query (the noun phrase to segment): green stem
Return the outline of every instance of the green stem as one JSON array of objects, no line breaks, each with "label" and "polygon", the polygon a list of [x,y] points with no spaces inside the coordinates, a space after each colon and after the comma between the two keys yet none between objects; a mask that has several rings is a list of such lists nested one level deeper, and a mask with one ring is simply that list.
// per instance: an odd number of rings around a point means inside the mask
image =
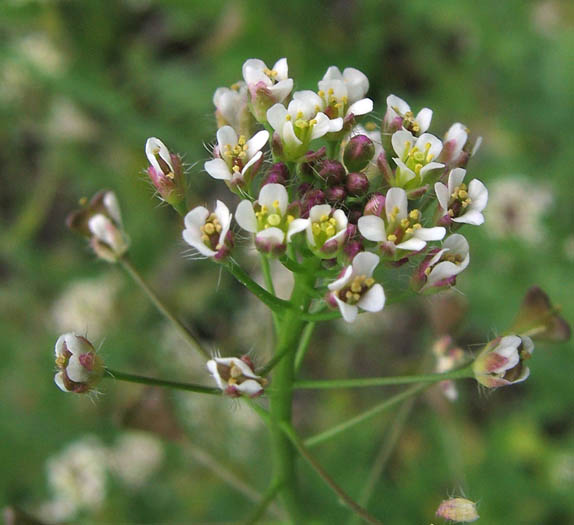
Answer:
[{"label": "green stem", "polygon": [[295,361],[294,365],[296,375],[300,369],[308,348],[311,340],[312,336],[316,323],[314,322],[308,322],[304,328],[298,348],[295,357]]},{"label": "green stem", "polygon": [[264,514],[268,507],[274,500],[281,487],[281,484],[276,482],[272,482],[253,511],[249,517],[245,520],[244,525],[252,525],[258,522],[259,520]]},{"label": "green stem", "polygon": [[382,523],[369,513],[349,496],[331,477],[314,458],[310,455],[301,439],[297,435],[291,425],[287,423],[283,423],[281,427],[283,431],[297,450],[301,455],[317,473],[322,479],[337,495],[341,501],[366,522],[372,524],[380,524]]},{"label": "green stem", "polygon": [[147,284],[143,279],[141,275],[128,258],[124,256],[119,261],[123,267],[130,276],[140,287],[148,297],[157,309],[166,319],[170,321],[177,330],[182,338],[196,351],[200,353],[205,358],[210,359],[210,354],[199,342],[190,329],[183,325],[183,323],[177,319],[163,302],[151,288]]},{"label": "green stem", "polygon": [[298,381],[293,384],[295,389],[325,389],[356,388],[398,385],[417,383],[433,383],[448,380],[468,378],[474,377],[470,366],[458,370],[439,374],[435,373],[431,374],[404,376],[369,378],[343,379],[337,380],[322,380]]},{"label": "green stem", "polygon": [[286,309],[291,307],[290,303],[274,296],[258,284],[235,262],[229,259],[223,266],[242,284],[265,304],[275,313],[281,313]]},{"label": "green stem", "polygon": [[[274,296],[276,296],[273,282],[271,272],[269,258],[262,253],[260,257],[261,261],[262,272],[264,277],[265,286],[268,292]],[[274,327],[276,333],[278,330],[278,318],[276,313],[272,309],[272,315]]]},{"label": "green stem", "polygon": [[217,395],[221,395],[221,390],[217,388],[187,383],[170,381],[121,372],[107,368],[106,367],[104,376],[121,381],[169,388],[206,394]]},{"label": "green stem", "polygon": [[351,428],[372,418],[385,410],[394,406],[404,400],[419,393],[431,384],[417,384],[410,388],[385,400],[364,412],[356,416],[325,431],[308,438],[305,442],[306,447],[311,447],[319,444]]}]

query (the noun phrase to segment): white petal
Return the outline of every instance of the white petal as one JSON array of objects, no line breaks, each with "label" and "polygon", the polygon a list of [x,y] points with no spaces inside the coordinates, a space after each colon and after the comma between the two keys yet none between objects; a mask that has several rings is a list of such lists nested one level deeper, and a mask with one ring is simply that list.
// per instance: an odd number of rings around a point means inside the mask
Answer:
[{"label": "white petal", "polygon": [[337,229],[340,230],[346,229],[348,224],[348,219],[344,211],[340,209],[338,209],[333,212],[332,217],[336,219],[337,225]]},{"label": "white petal", "polygon": [[215,380],[217,384],[217,385],[221,390],[225,390],[226,386],[221,377],[217,368],[217,364],[215,360],[209,360],[206,365],[208,370]]},{"label": "white petal", "polygon": [[223,243],[227,234],[229,230],[232,218],[232,215],[226,205],[222,201],[217,200],[216,207],[214,212],[218,220],[222,227],[219,239],[219,243]]},{"label": "white petal", "polygon": [[248,158],[252,158],[255,154],[263,148],[267,142],[269,138],[269,133],[265,130],[261,130],[252,137],[247,143],[247,154]]},{"label": "white petal", "polygon": [[195,231],[199,231],[200,227],[204,225],[209,215],[209,210],[202,206],[197,206],[187,213],[184,219],[184,223],[186,228]]},{"label": "white petal", "polygon": [[420,228],[415,230],[414,237],[426,241],[431,241],[442,240],[446,233],[446,229],[443,227],[434,227],[430,228]]},{"label": "white petal", "polygon": [[274,204],[278,202],[278,211],[283,216],[286,211],[288,203],[288,195],[285,186],[275,183],[271,183],[263,186],[259,194],[258,203],[262,206],[266,206],[269,210],[273,210],[275,208]]},{"label": "white petal", "polygon": [[[398,158],[393,158],[394,162],[398,165],[398,171],[400,171],[401,179],[403,182],[407,182],[415,178],[416,176],[415,172],[408,168],[405,163]],[[420,173],[423,173],[424,168],[423,166]]]},{"label": "white petal", "polygon": [[65,343],[66,337],[71,334],[62,334],[57,340],[55,346],[55,354],[56,358],[57,358],[63,355],[65,350]]},{"label": "white petal", "polygon": [[282,131],[282,135],[281,137],[285,145],[290,147],[295,148],[302,145],[301,141],[296,135],[294,131],[293,125],[291,121],[288,121],[284,123]]},{"label": "white petal", "polygon": [[426,246],[426,242],[420,239],[414,237],[395,246],[399,249],[417,252],[421,250]]},{"label": "white petal", "polygon": [[334,296],[335,300],[338,306],[343,318],[346,322],[350,323],[354,322],[358,314],[358,307],[354,305],[350,305],[342,301],[335,295]]},{"label": "white petal", "polygon": [[272,83],[264,73],[266,67],[265,63],[259,59],[249,59],[243,63],[242,70],[243,78],[247,84],[254,84],[263,79],[266,78],[268,84]]},{"label": "white petal", "polygon": [[253,208],[252,203],[248,200],[244,200],[239,203],[236,209],[235,216],[236,221],[241,228],[249,232],[254,233],[257,231],[257,220]]},{"label": "white petal", "polygon": [[342,276],[328,285],[328,289],[331,291],[336,291],[341,289],[348,284],[353,274],[353,268],[350,264],[345,270]]},{"label": "white petal", "polygon": [[350,67],[343,70],[343,77],[349,93],[349,101],[354,102],[364,97],[369,88],[369,82],[366,75],[357,69]]},{"label": "white petal", "polygon": [[448,179],[448,187],[449,195],[453,193],[455,189],[461,185],[463,181],[466,174],[466,170],[462,168],[454,168],[450,173]]},{"label": "white petal", "polygon": [[380,260],[380,257],[373,253],[364,251],[359,253],[353,258],[352,265],[353,271],[353,275],[364,275],[368,277],[371,277]]},{"label": "white petal", "polygon": [[73,355],[78,355],[92,351],[93,351],[93,347],[83,338],[78,336],[73,333],[68,333],[64,335],[66,347]]},{"label": "white petal", "polygon": [[416,145],[420,151],[426,151],[427,144],[430,144],[430,148],[428,152],[435,160],[440,154],[442,150],[443,146],[442,141],[437,137],[431,134],[427,133],[423,133],[416,141]]},{"label": "white petal", "polygon": [[444,164],[436,162],[431,162],[423,166],[423,167],[420,171],[420,175],[423,180],[427,173],[443,168],[444,168]]},{"label": "white petal", "polygon": [[207,257],[211,257],[215,256],[217,252],[212,250],[206,246],[204,242],[202,241],[199,233],[191,230],[185,230],[182,232],[182,236],[185,242],[196,250],[203,255]]},{"label": "white petal", "polygon": [[451,253],[463,256],[464,257],[468,255],[469,251],[469,243],[463,235],[459,234],[452,234],[445,240],[443,244],[443,248],[448,249]]},{"label": "white petal", "polygon": [[113,247],[115,244],[116,238],[114,234],[116,228],[107,216],[98,214],[91,217],[88,222],[88,227],[92,234],[98,239]]},{"label": "white petal", "polygon": [[470,182],[468,192],[471,199],[471,206],[474,210],[478,211],[482,211],[486,207],[488,199],[488,191],[485,185],[481,181],[474,179]]},{"label": "white petal", "polygon": [[359,301],[358,300],[357,306],[362,309],[369,312],[376,312],[382,310],[385,304],[385,294],[382,286],[378,283],[376,283],[365,293],[363,295]]},{"label": "white petal", "polygon": [[427,108],[422,108],[416,116],[415,120],[418,124],[420,128],[420,133],[426,132],[430,126],[431,121],[433,113],[431,109]]},{"label": "white petal", "polygon": [[155,137],[151,137],[146,140],[145,150],[148,160],[155,170],[161,173],[163,172],[157,160],[156,155],[159,155],[162,160],[168,165],[172,172],[174,171],[169,150],[161,140]]},{"label": "white petal", "polygon": [[478,226],[484,224],[484,216],[479,211],[470,210],[463,215],[459,217],[453,218],[453,222],[469,224]]},{"label": "white petal", "polygon": [[236,131],[230,126],[224,126],[219,128],[216,135],[220,154],[223,154],[226,146],[235,147],[238,141],[238,137]]},{"label": "white petal", "polygon": [[347,111],[347,115],[352,114],[356,116],[363,115],[369,113],[373,110],[373,102],[370,98],[365,98],[357,101],[350,106]]},{"label": "white petal", "polygon": [[251,167],[252,166],[257,163],[262,156],[264,154],[260,151],[259,151],[254,154],[254,155],[244,166],[241,172],[242,177]]},{"label": "white petal", "polygon": [[279,102],[283,102],[287,97],[293,88],[293,79],[288,79],[282,80],[275,84],[267,88],[272,94],[275,100]]},{"label": "white petal", "polygon": [[54,381],[59,388],[64,392],[68,392],[68,390],[65,386],[64,381],[64,376],[63,372],[59,372],[54,376]]},{"label": "white petal", "polygon": [[311,140],[319,138],[331,131],[331,122],[329,118],[323,113],[318,113],[315,117],[316,124],[313,127],[311,133]]},{"label": "white petal", "polygon": [[218,158],[207,161],[204,165],[204,169],[209,175],[215,179],[224,180],[231,180],[232,176],[231,172],[229,168],[223,159]]},{"label": "white petal", "polygon": [[329,204],[319,204],[321,205],[316,205],[311,208],[309,212],[309,217],[312,222],[319,222],[322,216],[329,216],[331,212],[332,208]]},{"label": "white petal", "polygon": [[119,202],[115,193],[111,191],[107,191],[104,196],[103,201],[104,206],[111,217],[118,225],[122,224],[120,207]]},{"label": "white petal", "polygon": [[368,240],[376,242],[381,242],[386,240],[384,221],[380,217],[373,215],[359,217],[358,224],[358,229],[362,236]]},{"label": "white petal", "polygon": [[527,336],[521,336],[521,338],[523,346],[522,351],[527,353],[530,355],[532,355],[534,348],[534,344],[531,338]]},{"label": "white petal", "polygon": [[258,242],[267,243],[273,246],[277,246],[283,244],[285,241],[285,233],[280,229],[276,227],[272,227],[263,230],[257,233],[256,238]]},{"label": "white petal", "polygon": [[329,132],[334,133],[332,132],[337,132],[341,131],[343,127],[343,123],[344,123],[342,118],[338,117],[339,118],[331,119],[329,122]]},{"label": "white petal", "polygon": [[392,135],[391,140],[392,145],[395,152],[402,161],[407,147],[412,148],[415,144],[416,139],[409,131],[402,129],[397,131]]},{"label": "white petal", "polygon": [[242,382],[242,383],[234,386],[241,393],[250,397],[254,396],[260,393],[264,389],[258,382],[253,379],[249,379]]},{"label": "white petal", "polygon": [[273,129],[281,134],[281,131],[285,122],[287,110],[283,104],[277,103],[267,110],[267,122],[271,125]]},{"label": "white petal", "polygon": [[410,111],[410,106],[402,99],[396,96],[391,94],[386,98],[387,106],[400,115],[403,115],[409,111]]},{"label": "white petal", "polygon": [[72,355],[69,360],[66,369],[66,373],[69,379],[75,382],[84,383],[88,381],[90,377],[89,371],[81,364],[79,359],[79,355]]},{"label": "white petal", "polygon": [[343,76],[341,72],[337,66],[330,66],[327,70],[322,79],[323,81],[330,80],[343,80]]},{"label": "white petal", "polygon": [[403,188],[394,187],[389,189],[386,195],[385,208],[387,218],[390,216],[394,208],[397,207],[399,211],[397,217],[399,220],[407,217],[408,209],[408,204],[406,191]]},{"label": "white petal", "polygon": [[440,208],[446,213],[448,209],[448,203],[450,195],[447,187],[444,183],[437,182],[434,187],[436,196],[439,203]]},{"label": "white petal", "polygon": [[289,242],[292,236],[306,229],[310,223],[309,219],[298,218],[293,220],[289,225],[287,233],[287,241]]},{"label": "white petal", "polygon": [[277,77],[275,77],[279,80],[283,80],[288,78],[288,63],[286,58],[280,58],[274,65],[272,69],[277,72]]},{"label": "white petal", "polygon": [[456,275],[460,274],[460,269],[458,265],[449,261],[442,261],[434,266],[430,272],[426,283],[424,287],[429,287],[433,285],[438,282]]}]

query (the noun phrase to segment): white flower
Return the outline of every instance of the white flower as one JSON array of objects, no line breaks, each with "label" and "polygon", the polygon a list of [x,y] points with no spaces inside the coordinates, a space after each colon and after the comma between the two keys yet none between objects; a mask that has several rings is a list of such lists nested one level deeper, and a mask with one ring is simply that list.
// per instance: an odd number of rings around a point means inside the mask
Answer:
[{"label": "white flower", "polygon": [[248,200],[243,200],[238,206],[236,212],[236,220],[242,229],[256,234],[255,239],[256,246],[260,251],[277,255],[284,253],[287,244],[293,235],[305,229],[309,223],[308,219],[295,218],[287,213],[288,201],[287,189],[282,185],[273,183],[262,187],[256,204],[254,205]]},{"label": "white flower", "polygon": [[261,150],[268,141],[269,135],[267,131],[263,130],[255,134],[251,139],[247,140],[245,136],[238,136],[234,129],[230,126],[224,126],[217,131],[217,145],[214,152],[217,157],[204,163],[204,168],[214,179],[221,179],[233,185],[242,185],[249,178],[253,175],[252,171],[262,156]]},{"label": "white flower", "polygon": [[145,147],[145,153],[152,168],[159,174],[163,174],[167,177],[173,179],[175,171],[170,152],[163,142],[159,139],[155,137],[152,137],[147,139]]},{"label": "white flower", "polygon": [[248,91],[245,82],[238,82],[229,88],[225,87],[217,88],[213,96],[213,103],[216,108],[216,117],[219,128],[228,125],[232,127],[238,135],[250,135],[255,122],[248,108]]},{"label": "white flower", "polygon": [[318,256],[322,258],[333,258],[344,243],[345,239],[348,222],[347,215],[340,209],[334,209],[328,204],[314,205],[309,212],[309,221],[306,230],[307,243],[311,250]]},{"label": "white flower", "polygon": [[265,386],[267,383],[266,379],[255,374],[253,365],[247,355],[240,358],[223,358],[217,357],[207,362],[207,368],[216,381],[218,387],[227,395],[231,397],[238,397],[242,395],[252,398],[262,394]]},{"label": "white flower", "polygon": [[474,178],[467,187],[463,180],[466,174],[466,170],[462,168],[456,168],[450,171],[448,179],[448,186],[440,182],[435,184],[435,191],[439,204],[443,214],[448,216],[453,222],[480,225],[485,221],[482,212],[486,206],[488,199],[488,190],[482,182]]},{"label": "white flower", "polygon": [[341,131],[343,124],[343,119],[339,117],[331,120],[326,114],[320,111],[323,104],[321,97],[312,91],[308,90],[294,93],[293,98],[286,109],[282,104],[276,104],[267,111],[267,120],[278,135],[281,141],[283,150],[282,155],[286,160],[296,160],[307,152],[310,142],[332,132]]},{"label": "white flower", "polygon": [[447,286],[451,284],[455,277],[467,267],[470,261],[468,241],[461,234],[452,234],[444,241],[442,249],[437,252],[425,265],[426,284],[423,286],[422,290],[432,287],[438,287]]},{"label": "white flower", "polygon": [[447,231],[442,227],[425,228],[420,224],[421,212],[416,209],[408,211],[408,203],[406,191],[401,188],[391,188],[386,194],[384,219],[375,215],[368,215],[358,218],[358,229],[362,236],[371,241],[377,242],[385,252],[394,255],[396,250],[404,250],[417,252],[425,248],[427,241],[441,240]]},{"label": "white flower", "polygon": [[384,125],[385,129],[397,129],[401,126],[406,130],[418,135],[427,131],[430,126],[433,113],[431,109],[427,108],[421,109],[415,117],[408,103],[392,94],[387,97],[387,111],[384,118]]},{"label": "white flower", "polygon": [[103,364],[101,358],[97,355],[93,345],[84,337],[71,333],[60,335],[55,346],[55,361],[56,365],[59,370],[54,378],[56,384],[63,392],[86,393],[93,389],[103,376],[104,370]]},{"label": "white flower", "polygon": [[393,159],[398,166],[395,184],[398,186],[404,186],[411,182],[417,186],[423,184],[426,176],[439,169],[443,168],[444,164],[434,161],[440,154],[442,150],[442,141],[433,135],[426,133],[416,137],[409,131],[403,129],[398,131],[393,134],[391,140],[393,148],[398,157]]},{"label": "white flower", "polygon": [[328,286],[330,293],[329,297],[338,307],[344,320],[348,322],[354,322],[358,314],[359,308],[369,312],[376,312],[383,309],[385,302],[384,288],[371,277],[380,259],[377,255],[369,252],[361,252],[354,257],[351,265],[345,268],[341,277]]},{"label": "white flower", "polygon": [[266,122],[266,111],[275,103],[282,103],[293,89],[293,80],[288,77],[288,66],[286,58],[282,58],[275,63],[272,69],[269,69],[263,61],[259,59],[248,59],[243,65],[242,69],[244,81],[247,85],[251,100],[253,113],[256,119],[260,122]]},{"label": "white flower", "polygon": [[219,260],[228,254],[230,242],[228,236],[232,218],[232,215],[225,204],[218,199],[214,212],[210,213],[208,209],[202,206],[198,206],[187,213],[184,220],[185,228],[182,233],[183,238],[185,242],[197,250],[198,252],[207,257],[213,257]]},{"label": "white flower", "polygon": [[321,98],[323,102],[321,110],[331,118],[357,116],[363,115],[372,111],[373,107],[373,100],[364,97],[368,90],[369,86],[368,78],[360,71],[354,68],[348,68],[344,69],[343,73],[335,66],[330,66],[318,85],[319,89],[318,94]]},{"label": "white flower", "polygon": [[441,158],[446,164],[452,167],[457,166],[465,165],[469,158],[475,155],[479,148],[482,142],[482,137],[478,137],[472,147],[468,141],[469,131],[464,124],[458,122],[451,125],[444,138],[444,147]]},{"label": "white flower", "polygon": [[530,371],[523,363],[531,357],[534,347],[532,340],[528,336],[509,335],[504,337],[500,337],[488,343],[473,363],[473,370],[476,380],[481,384],[489,388],[495,388],[521,382],[528,378]]}]

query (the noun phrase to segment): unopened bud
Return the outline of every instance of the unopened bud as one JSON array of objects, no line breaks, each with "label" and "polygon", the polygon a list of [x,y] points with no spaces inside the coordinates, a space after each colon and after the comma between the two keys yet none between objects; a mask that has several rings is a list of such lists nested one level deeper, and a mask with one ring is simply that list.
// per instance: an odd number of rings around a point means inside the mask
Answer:
[{"label": "unopened bud", "polygon": [[365,195],[369,189],[369,181],[367,177],[364,173],[356,172],[348,174],[346,184],[346,188],[350,195],[359,196]]},{"label": "unopened bud", "polygon": [[326,189],[325,193],[325,197],[328,202],[333,204],[343,200],[346,197],[347,193],[344,187],[340,186],[333,186],[335,187],[330,187]]},{"label": "unopened bud", "polygon": [[248,356],[244,356],[240,358],[221,358],[217,357],[207,362],[207,368],[224,394],[233,397],[245,396],[251,398],[259,397],[262,394],[267,383],[266,379],[255,374],[253,364]]},{"label": "unopened bud", "polygon": [[59,337],[55,346],[55,360],[58,371],[54,379],[58,387],[65,392],[82,393],[86,393],[92,390],[98,384],[102,377],[104,372],[103,364],[101,359],[97,354],[92,344],[84,337],[76,335],[72,333],[67,333]]},{"label": "unopened bud", "polygon": [[287,167],[284,163],[279,162],[272,165],[268,171],[261,186],[272,183],[276,183],[286,185],[289,178],[289,171]]},{"label": "unopened bud", "polygon": [[354,172],[363,170],[369,163],[372,159],[375,153],[375,146],[371,139],[365,135],[356,135],[350,139],[344,150],[344,163],[348,170]]},{"label": "unopened bud", "polygon": [[452,499],[445,500],[441,503],[436,513],[436,516],[440,517],[453,522],[464,523],[474,522],[479,519],[475,503],[465,498],[450,498]]},{"label": "unopened bud", "polygon": [[365,206],[363,215],[373,215],[381,217],[385,209],[385,196],[379,193],[375,193],[370,197]]},{"label": "unopened bud", "polygon": [[321,179],[325,181],[328,186],[333,186],[341,184],[345,181],[346,171],[344,167],[340,162],[333,160],[328,159],[323,162],[318,174]]}]

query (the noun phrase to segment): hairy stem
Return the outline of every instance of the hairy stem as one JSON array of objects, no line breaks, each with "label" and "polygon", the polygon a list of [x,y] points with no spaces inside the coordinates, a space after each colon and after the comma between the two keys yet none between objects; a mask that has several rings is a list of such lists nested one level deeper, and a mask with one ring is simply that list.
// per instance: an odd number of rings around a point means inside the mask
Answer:
[{"label": "hairy stem", "polygon": [[127,257],[122,257],[119,262],[134,281],[145,293],[157,309],[166,319],[170,321],[177,330],[180,335],[194,350],[198,352],[204,357],[208,359],[211,357],[208,351],[200,344],[198,340],[188,327],[178,320],[175,316],[143,279],[139,272]]}]

